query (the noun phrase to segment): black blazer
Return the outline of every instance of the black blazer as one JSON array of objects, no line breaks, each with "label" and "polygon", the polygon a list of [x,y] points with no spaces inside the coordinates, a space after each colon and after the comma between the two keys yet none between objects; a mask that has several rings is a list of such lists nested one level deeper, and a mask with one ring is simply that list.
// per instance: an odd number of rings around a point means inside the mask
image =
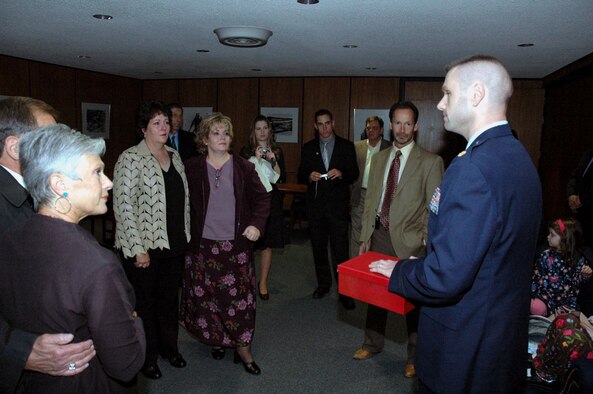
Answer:
[{"label": "black blazer", "polygon": [[[15,389],[20,377],[26,361],[31,352],[33,344],[37,336],[17,329],[11,326],[0,313],[0,392],[12,393]],[[15,180],[13,176],[0,166],[0,235],[17,224],[24,222],[33,212],[33,208],[27,199],[28,195],[27,191]]]},{"label": "black blazer", "polygon": [[330,169],[339,169],[342,173],[342,177],[331,180],[321,180],[317,182],[309,182],[309,175],[314,171],[324,174],[326,170],[321,156],[319,136],[303,145],[298,173],[299,183],[308,184],[308,190],[306,196],[308,210],[311,215],[324,210],[340,214],[348,214],[350,194],[350,185],[358,178],[359,174],[354,144],[350,141],[335,135],[335,143],[330,162]]},{"label": "black blazer", "polygon": [[[178,146],[179,144],[178,152],[183,162],[190,158],[198,155],[197,146],[195,142],[195,138],[194,134],[184,130],[179,129],[178,132]],[[167,145],[174,148],[171,144],[169,138],[167,141]]]},{"label": "black blazer", "polygon": [[593,151],[589,151],[581,157],[579,164],[572,172],[567,183],[567,197],[571,195],[578,195],[583,206],[590,207],[593,203],[593,163],[585,175],[585,172],[589,163],[593,157]]},{"label": "black blazer", "polygon": [[28,193],[7,170],[0,166],[0,234],[17,224],[24,222],[33,212],[33,208],[28,199]]}]

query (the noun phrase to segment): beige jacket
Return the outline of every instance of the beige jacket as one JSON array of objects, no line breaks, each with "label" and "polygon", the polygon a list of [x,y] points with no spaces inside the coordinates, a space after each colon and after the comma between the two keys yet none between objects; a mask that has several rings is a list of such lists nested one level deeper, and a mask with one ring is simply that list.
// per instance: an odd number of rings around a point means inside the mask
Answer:
[{"label": "beige jacket", "polygon": [[[392,243],[398,258],[407,258],[411,256],[419,257],[425,255],[429,212],[428,207],[436,187],[440,185],[444,170],[443,162],[440,156],[426,151],[415,144],[411,151],[399,180],[398,187],[390,208],[390,227],[389,232]],[[373,156],[366,195],[364,213],[362,219],[361,242],[369,242],[375,227],[375,219],[378,213],[378,205],[384,188],[383,181],[385,172],[388,168],[388,161],[391,150],[387,149],[379,152]]]},{"label": "beige jacket", "polygon": [[[126,257],[133,257],[138,254],[145,253],[150,249],[169,248],[169,242],[167,232],[165,187],[164,180],[158,160],[152,154],[143,139],[139,144],[128,149],[119,156],[114,172],[113,205],[116,222],[115,247],[121,250]],[[183,164],[177,151],[165,145],[168,151],[173,153],[172,158],[172,164],[180,175],[184,184],[185,196],[185,232],[188,243],[190,239],[190,213],[188,185]]]}]

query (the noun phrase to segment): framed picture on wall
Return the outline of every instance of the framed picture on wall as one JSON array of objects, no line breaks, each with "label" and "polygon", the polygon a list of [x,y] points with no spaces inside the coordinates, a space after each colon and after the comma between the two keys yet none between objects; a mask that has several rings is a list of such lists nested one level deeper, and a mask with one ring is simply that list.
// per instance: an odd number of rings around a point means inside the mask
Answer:
[{"label": "framed picture on wall", "polygon": [[183,130],[189,131],[195,134],[198,130],[196,129],[203,118],[213,113],[213,107],[183,107],[183,117],[184,121],[182,126]]},{"label": "framed picture on wall", "polygon": [[390,130],[389,109],[354,109],[354,127],[353,131],[354,141],[360,141],[362,135],[365,130],[366,124],[366,119],[371,116],[377,116],[383,119],[384,124],[384,128],[383,139],[390,141]]},{"label": "framed picture on wall", "polygon": [[276,142],[285,143],[298,143],[298,115],[299,109],[296,107],[261,107],[261,113],[269,118],[272,126],[272,131],[275,135]]},{"label": "framed picture on wall", "polygon": [[90,103],[82,102],[82,133],[95,138],[99,137],[105,139],[109,139],[110,129],[110,104]]}]

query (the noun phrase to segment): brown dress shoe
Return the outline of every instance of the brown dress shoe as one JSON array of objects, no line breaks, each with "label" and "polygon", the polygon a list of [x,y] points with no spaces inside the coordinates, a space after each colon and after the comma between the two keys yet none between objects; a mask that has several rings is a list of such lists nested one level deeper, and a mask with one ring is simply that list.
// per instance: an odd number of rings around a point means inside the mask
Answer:
[{"label": "brown dress shoe", "polygon": [[410,378],[412,378],[416,376],[415,368],[413,364],[407,364],[405,368],[405,374],[404,372],[405,377]]},{"label": "brown dress shoe", "polygon": [[353,358],[357,360],[366,360],[372,358],[374,355],[374,353],[372,353],[362,348],[360,348],[354,353]]}]

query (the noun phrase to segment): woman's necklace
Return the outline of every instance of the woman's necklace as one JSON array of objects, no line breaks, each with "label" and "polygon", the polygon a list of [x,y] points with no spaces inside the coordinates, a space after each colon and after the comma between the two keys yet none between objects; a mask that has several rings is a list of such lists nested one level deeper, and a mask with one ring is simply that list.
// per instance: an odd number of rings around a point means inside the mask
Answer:
[{"label": "woman's necklace", "polygon": [[220,180],[222,167],[219,169],[215,169],[215,173],[214,174],[215,180],[214,185],[215,183],[215,188],[218,188],[220,185]]},{"label": "woman's necklace", "polygon": [[[222,160],[216,160],[216,164],[209,156],[208,161],[210,165],[211,165],[214,170],[214,182],[215,188],[219,188],[222,169],[228,160],[228,158],[231,156],[226,153]],[[218,166],[219,163],[223,163],[219,165]]]}]

